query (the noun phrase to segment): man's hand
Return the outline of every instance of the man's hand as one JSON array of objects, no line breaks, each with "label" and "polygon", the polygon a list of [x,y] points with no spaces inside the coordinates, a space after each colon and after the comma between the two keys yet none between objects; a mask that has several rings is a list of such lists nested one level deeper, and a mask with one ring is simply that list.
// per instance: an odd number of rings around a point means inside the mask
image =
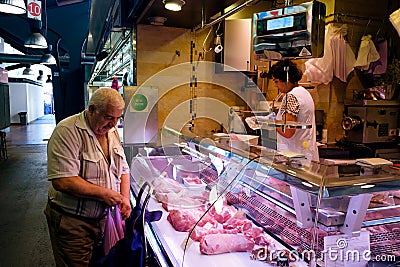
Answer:
[{"label": "man's hand", "polygon": [[107,206],[114,206],[121,203],[123,200],[123,195],[111,189],[103,188],[106,192],[103,197],[103,201],[105,202]]},{"label": "man's hand", "polygon": [[123,196],[122,201],[119,205],[119,206],[121,213],[122,219],[125,220],[130,216],[132,209],[129,198]]}]

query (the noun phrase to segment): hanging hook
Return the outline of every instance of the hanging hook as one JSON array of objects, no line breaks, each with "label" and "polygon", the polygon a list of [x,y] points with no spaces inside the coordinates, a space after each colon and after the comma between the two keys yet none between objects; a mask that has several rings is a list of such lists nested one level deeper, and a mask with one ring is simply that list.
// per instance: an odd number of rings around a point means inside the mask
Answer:
[{"label": "hanging hook", "polygon": [[376,39],[378,37],[382,27],[384,23],[384,20],[382,20],[382,23],[380,25],[378,30],[376,34]]},{"label": "hanging hook", "polygon": [[369,17],[368,22],[364,30],[364,32],[362,36],[365,36],[366,32],[371,21],[371,17],[370,19]]}]

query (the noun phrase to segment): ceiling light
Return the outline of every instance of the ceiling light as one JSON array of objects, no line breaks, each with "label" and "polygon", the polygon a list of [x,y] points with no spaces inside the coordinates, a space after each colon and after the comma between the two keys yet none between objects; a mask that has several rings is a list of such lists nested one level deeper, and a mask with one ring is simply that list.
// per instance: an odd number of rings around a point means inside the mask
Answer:
[{"label": "ceiling light", "polygon": [[163,2],[165,6],[166,9],[173,11],[180,11],[182,7],[185,3],[185,1],[181,0],[163,0]]},{"label": "ceiling light", "polygon": [[37,32],[33,32],[25,41],[24,45],[25,47],[34,48],[38,48],[43,49],[47,48],[47,42],[45,38],[41,33]]},{"label": "ceiling light", "polygon": [[41,64],[48,65],[57,65],[56,60],[52,54],[51,53],[52,49],[52,45],[49,45],[47,49],[46,48],[45,53],[42,57],[41,60]]},{"label": "ceiling light", "polygon": [[34,71],[29,67],[31,66],[28,66],[24,69],[22,74],[25,75],[34,75]]},{"label": "ceiling light", "polygon": [[23,0],[0,0],[0,12],[14,14],[22,14],[26,13],[26,8],[25,4]]}]

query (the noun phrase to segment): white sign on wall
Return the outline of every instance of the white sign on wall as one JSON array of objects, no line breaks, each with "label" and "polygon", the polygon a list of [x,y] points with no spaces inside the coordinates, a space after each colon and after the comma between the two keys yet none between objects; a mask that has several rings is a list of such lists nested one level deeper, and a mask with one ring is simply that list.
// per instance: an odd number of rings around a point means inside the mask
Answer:
[{"label": "white sign on wall", "polygon": [[34,19],[37,20],[41,20],[42,9],[41,5],[41,1],[32,0],[28,0],[27,3],[27,14],[28,18]]}]

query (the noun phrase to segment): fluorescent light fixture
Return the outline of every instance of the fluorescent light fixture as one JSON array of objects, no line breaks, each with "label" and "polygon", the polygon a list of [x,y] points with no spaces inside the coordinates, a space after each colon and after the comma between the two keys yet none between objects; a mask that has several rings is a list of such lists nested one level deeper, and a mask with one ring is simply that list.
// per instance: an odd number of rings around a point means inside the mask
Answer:
[{"label": "fluorescent light fixture", "polygon": [[310,188],[313,188],[313,185],[309,183],[303,181],[302,183],[305,187],[306,186]]},{"label": "fluorescent light fixture", "polygon": [[33,32],[25,41],[24,45],[25,47],[34,48],[44,49],[47,48],[47,42],[45,38],[41,33],[37,32]]},{"label": "fluorescent light fixture", "polygon": [[57,65],[56,60],[52,54],[51,53],[52,49],[52,45],[49,45],[47,49],[46,48],[45,53],[42,57],[41,60],[41,64],[48,65]]},{"label": "fluorescent light fixture", "polygon": [[166,9],[173,11],[180,11],[185,3],[185,1],[181,0],[163,0],[163,2],[165,6]]},{"label": "fluorescent light fixture", "polygon": [[26,8],[25,4],[23,0],[0,0],[0,12],[14,14],[22,14],[26,13]]},{"label": "fluorescent light fixture", "polygon": [[360,186],[360,188],[365,189],[367,189],[375,187],[375,185],[373,184],[367,184]]}]

